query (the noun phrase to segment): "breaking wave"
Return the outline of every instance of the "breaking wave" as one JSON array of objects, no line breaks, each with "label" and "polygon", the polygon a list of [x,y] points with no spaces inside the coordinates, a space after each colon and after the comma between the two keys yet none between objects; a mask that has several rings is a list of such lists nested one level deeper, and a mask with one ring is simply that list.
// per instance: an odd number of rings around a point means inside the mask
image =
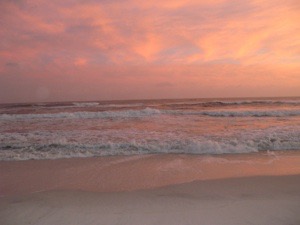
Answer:
[{"label": "breaking wave", "polygon": [[223,110],[225,111],[210,111],[196,112],[194,113],[192,112],[189,114],[202,115],[214,117],[278,117],[295,116],[299,116],[300,114],[300,110],[257,110],[237,111],[227,111]]},{"label": "breaking wave", "polygon": [[135,118],[151,116],[160,115],[162,114],[167,115],[195,115],[215,117],[279,117],[300,116],[300,109],[288,110],[251,110],[235,111],[229,110],[215,111],[217,110],[211,111],[206,110],[198,111],[176,110],[160,110],[153,108],[146,108],[141,110],[130,110],[110,111],[88,112],[87,111],[73,112],[48,113],[44,114],[0,114],[0,120],[39,119],[44,119],[48,118],[57,119],[85,119],[108,118]]},{"label": "breaking wave", "polygon": [[253,106],[262,105],[274,105],[278,106],[283,105],[288,105],[299,106],[300,104],[300,100],[249,100],[233,101],[227,100],[229,101],[201,101],[199,102],[195,101],[183,102],[169,103],[165,105],[172,106],[195,106],[212,107],[223,106],[248,105],[246,106],[255,105]]},{"label": "breaking wave", "polygon": [[77,107],[86,107],[97,106],[100,104],[97,102],[74,102],[73,105]]},{"label": "breaking wave", "polygon": [[232,154],[256,152],[266,150],[295,150],[300,149],[300,138],[294,137],[288,141],[283,137],[265,137],[258,139],[256,138],[248,140],[229,139],[227,140],[202,140],[192,139],[170,140],[159,140],[152,142],[147,141],[129,140],[126,142],[111,142],[107,141],[95,143],[87,143],[68,141],[63,138],[59,138],[56,140],[49,141],[46,143],[39,143],[31,144],[26,142],[12,143],[0,143],[0,160],[17,160],[40,159],[72,158],[75,157],[91,157],[100,156],[123,155],[152,154],[161,153],[159,154],[173,153],[177,154],[181,153],[188,154]]},{"label": "breaking wave", "polygon": [[42,119],[47,118],[76,119],[80,119],[107,118],[132,118],[150,116],[154,115],[161,114],[161,111],[156,109],[148,108],[146,108],[142,110],[132,110],[116,111],[112,111],[90,112],[64,112],[58,113],[36,114],[4,114],[0,115],[0,119],[3,120],[24,119]]}]

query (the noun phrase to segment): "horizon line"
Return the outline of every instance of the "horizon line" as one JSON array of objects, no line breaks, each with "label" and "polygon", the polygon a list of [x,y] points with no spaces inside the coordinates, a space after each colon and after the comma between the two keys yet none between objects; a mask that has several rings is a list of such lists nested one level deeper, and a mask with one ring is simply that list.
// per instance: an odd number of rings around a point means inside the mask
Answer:
[{"label": "horizon line", "polygon": [[150,98],[130,99],[114,99],[108,100],[110,99],[102,100],[65,100],[59,101],[61,100],[55,101],[46,101],[26,102],[0,102],[0,105],[19,104],[41,104],[45,103],[47,104],[56,103],[60,103],[79,102],[112,102],[141,101],[152,101],[171,100],[187,100],[206,99],[263,99],[282,98],[300,98],[300,96],[268,96],[254,97],[249,96],[247,97],[196,97],[176,98]]}]

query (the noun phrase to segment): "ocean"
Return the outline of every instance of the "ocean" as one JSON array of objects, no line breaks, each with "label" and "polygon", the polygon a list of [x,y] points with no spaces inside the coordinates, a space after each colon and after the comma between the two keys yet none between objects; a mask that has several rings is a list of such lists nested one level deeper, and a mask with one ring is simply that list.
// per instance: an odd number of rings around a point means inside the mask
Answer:
[{"label": "ocean", "polygon": [[4,161],[19,160],[106,156],[117,155],[162,154],[238,154],[265,151],[275,151],[300,150],[300,97],[292,98],[255,98],[233,99],[193,99],[159,100],[107,101],[77,102],[34,103],[22,104],[0,104],[0,160]]}]

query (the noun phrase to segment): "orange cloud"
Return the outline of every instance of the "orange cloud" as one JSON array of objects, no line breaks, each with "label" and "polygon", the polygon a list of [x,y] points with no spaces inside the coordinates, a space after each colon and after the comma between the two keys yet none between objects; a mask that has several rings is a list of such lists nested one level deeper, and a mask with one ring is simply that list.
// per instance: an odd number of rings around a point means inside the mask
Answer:
[{"label": "orange cloud", "polygon": [[225,58],[229,58],[238,60],[242,63],[285,63],[282,58],[296,57],[296,54],[288,47],[292,45],[299,50],[299,42],[296,38],[299,31],[296,27],[300,25],[297,21],[296,10],[281,4],[276,7],[271,7],[272,5],[268,3],[269,9],[259,9],[262,8],[266,8],[258,4],[254,8],[253,12],[237,17],[239,18],[234,17],[226,20],[220,21],[211,24],[211,31],[200,37],[196,42],[199,47],[204,50],[204,57],[205,61],[208,61]]},{"label": "orange cloud", "polygon": [[145,60],[149,62],[150,61],[155,57],[155,55],[159,53],[163,46],[159,37],[152,34],[150,34],[145,37],[145,40],[140,41],[139,43],[134,46],[134,50],[135,50],[137,54],[141,55]]},{"label": "orange cloud", "polygon": [[74,62],[75,65],[78,66],[83,66],[87,65],[87,59],[85,58],[77,58]]},{"label": "orange cloud", "polygon": [[[35,84],[34,79],[39,81],[39,86],[59,81],[67,83],[76,77],[76,85],[95,85],[93,93],[87,88],[87,93],[110,96],[96,88],[95,82],[103,83],[103,89],[110,93],[114,90],[118,92],[126,84],[127,94],[114,94],[114,98],[136,96],[138,92],[129,92],[139,85],[142,97],[150,97],[156,93],[163,97],[164,93],[157,86],[168,88],[169,97],[180,95],[187,97],[197,96],[207,93],[242,95],[251,94],[257,87],[261,87],[261,93],[278,92],[284,95],[300,95],[299,67],[300,63],[300,3],[295,0],[243,0],[193,0],[139,1],[135,0],[121,1],[83,1],[75,3],[70,0],[63,1],[23,0],[20,1],[1,1],[0,6],[1,24],[0,33],[0,77],[3,88],[19,80],[13,76],[21,76],[31,81],[31,85]],[[154,88],[148,87],[145,83],[150,83]],[[143,90],[150,93],[142,95]],[[272,88],[268,88],[268,84],[272,84]],[[0,95],[7,96],[6,92]]]}]

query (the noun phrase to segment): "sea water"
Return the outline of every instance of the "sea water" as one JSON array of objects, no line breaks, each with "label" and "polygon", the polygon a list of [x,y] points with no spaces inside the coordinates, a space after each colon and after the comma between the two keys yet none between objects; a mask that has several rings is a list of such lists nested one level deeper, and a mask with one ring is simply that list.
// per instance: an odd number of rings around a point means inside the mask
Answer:
[{"label": "sea water", "polygon": [[248,98],[244,99],[195,99],[161,100],[109,101],[41,103],[15,104],[0,104],[0,160],[56,159],[60,158],[87,157],[117,155],[125,155],[169,153],[198,154],[238,154],[262,151],[289,150],[300,150],[300,98]]}]

